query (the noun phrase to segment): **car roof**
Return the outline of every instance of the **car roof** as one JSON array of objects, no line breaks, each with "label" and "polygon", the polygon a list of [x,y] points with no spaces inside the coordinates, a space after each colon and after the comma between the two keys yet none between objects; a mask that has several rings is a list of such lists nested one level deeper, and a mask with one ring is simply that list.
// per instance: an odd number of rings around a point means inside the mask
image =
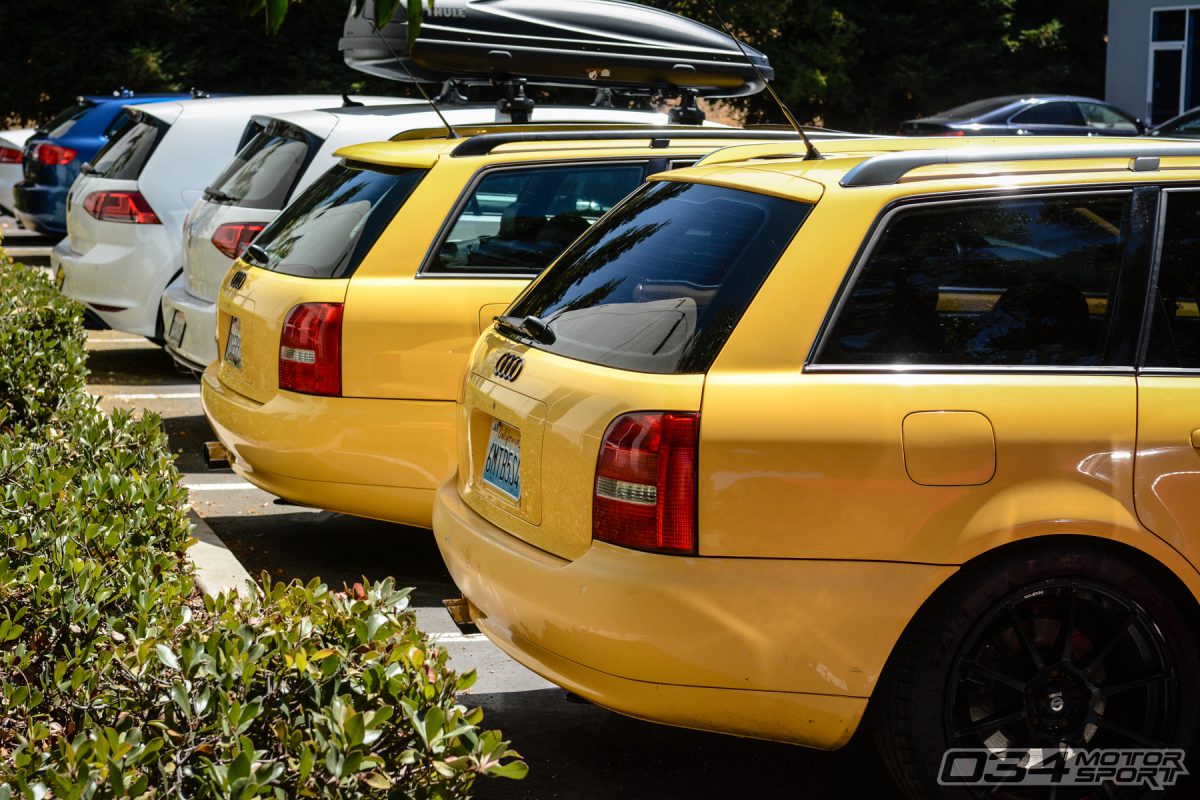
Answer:
[{"label": "car roof", "polygon": [[[190,118],[216,117],[234,114],[262,114],[339,106],[344,102],[341,95],[259,95],[200,98],[140,105],[136,102],[126,102],[126,107],[171,123],[185,115]],[[397,98],[377,98],[383,102],[395,103]]]},{"label": "car roof", "polygon": [[[390,104],[373,106],[314,109],[258,115],[262,119],[279,120],[312,132],[323,137],[328,135],[335,125],[341,130],[347,129],[377,132],[380,127],[396,121],[396,132],[420,128],[440,127],[439,119],[428,103],[422,100],[401,100]],[[573,122],[580,121],[666,123],[666,115],[659,112],[605,109],[586,106],[565,106],[543,104],[536,107],[532,114],[534,121],[557,122]],[[449,106],[438,108],[454,125],[508,124],[492,102]]]},{"label": "car roof", "polygon": [[1015,145],[1011,137],[921,137],[845,140],[821,143],[822,160],[806,160],[802,148],[788,147],[780,143],[734,146],[711,153],[695,166],[661,175],[657,179],[703,182],[816,202],[826,191],[858,191],[871,187],[903,185],[913,193],[992,188],[1014,184],[1023,179],[1053,185],[1141,179],[1161,168],[1161,160],[1170,159],[1171,181],[1200,174],[1200,144],[1139,137],[1106,137],[1101,141],[1064,136],[1060,137],[1024,137]]}]

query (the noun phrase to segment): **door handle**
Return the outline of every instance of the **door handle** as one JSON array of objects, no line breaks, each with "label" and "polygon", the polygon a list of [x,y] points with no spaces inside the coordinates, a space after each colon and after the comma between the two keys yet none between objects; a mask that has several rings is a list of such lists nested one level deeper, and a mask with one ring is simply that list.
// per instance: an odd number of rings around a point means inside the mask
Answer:
[{"label": "door handle", "polygon": [[1200,429],[1196,429],[1191,434],[1191,443],[1194,448],[1200,449]]}]

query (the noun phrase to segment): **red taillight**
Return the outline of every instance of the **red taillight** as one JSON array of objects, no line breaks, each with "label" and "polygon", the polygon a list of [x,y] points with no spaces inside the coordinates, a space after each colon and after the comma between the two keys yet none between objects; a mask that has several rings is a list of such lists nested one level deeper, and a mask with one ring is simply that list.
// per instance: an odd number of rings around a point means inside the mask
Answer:
[{"label": "red taillight", "polygon": [[694,554],[697,549],[696,520],[696,471],[698,448],[699,413],[641,412],[618,417],[609,427],[602,444],[597,467],[593,507],[593,536],[596,540],[653,552],[675,554]]},{"label": "red taillight", "polygon": [[139,224],[161,224],[160,220],[139,191],[97,191],[87,196],[83,204],[84,210],[97,219],[103,221]]},{"label": "red taillight", "polygon": [[34,160],[46,165],[59,166],[68,164],[76,158],[77,150],[53,144],[39,144],[34,146],[32,153]]},{"label": "red taillight", "polygon": [[21,150],[7,147],[0,147],[0,164],[21,164],[23,160],[23,154]]},{"label": "red taillight", "polygon": [[286,318],[280,344],[279,363],[279,388],[312,395],[341,396],[341,369],[340,348],[343,308],[342,303],[307,303],[293,307]]},{"label": "red taillight", "polygon": [[218,250],[231,259],[239,258],[254,239],[264,228],[263,224],[226,223],[220,226],[214,233],[211,239],[212,243]]}]

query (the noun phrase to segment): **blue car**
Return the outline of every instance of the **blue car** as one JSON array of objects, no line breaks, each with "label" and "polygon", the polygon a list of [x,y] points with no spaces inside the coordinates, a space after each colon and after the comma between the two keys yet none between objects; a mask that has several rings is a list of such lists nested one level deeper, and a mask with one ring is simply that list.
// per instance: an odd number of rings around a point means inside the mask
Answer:
[{"label": "blue car", "polygon": [[996,97],[976,101],[927,117],[906,121],[900,126],[899,134],[915,136],[981,136],[1034,135],[1067,136],[1137,135],[1145,132],[1146,128],[1141,121],[1122,109],[1093,98],[1068,95],[1031,94]]},{"label": "blue car", "polygon": [[23,157],[23,180],[13,187],[16,216],[24,227],[41,233],[60,236],[66,234],[66,200],[69,189],[84,164],[93,159],[97,152],[108,143],[110,136],[128,120],[122,107],[134,103],[148,103],[192,98],[193,94],[136,94],[129,90],[123,89],[110,96],[82,96],[42,127],[26,142]]}]

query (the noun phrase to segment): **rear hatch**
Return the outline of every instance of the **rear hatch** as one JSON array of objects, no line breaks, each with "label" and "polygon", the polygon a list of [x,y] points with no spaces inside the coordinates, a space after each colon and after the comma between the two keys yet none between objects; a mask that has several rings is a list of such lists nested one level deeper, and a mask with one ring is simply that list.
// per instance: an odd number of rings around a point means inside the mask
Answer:
[{"label": "rear hatch", "polygon": [[86,207],[90,198],[104,197],[98,193],[108,192],[108,197],[120,197],[132,213],[144,213],[149,207],[142,198],[130,200],[135,196],[139,197],[138,180],[151,156],[170,128],[169,121],[128,108],[125,119],[114,131],[109,143],[96,155],[94,163],[82,172],[72,186],[68,197],[67,226],[72,248],[77,253],[87,253],[99,242],[128,245],[136,240],[136,226],[106,221],[97,216],[99,205],[90,210]]},{"label": "rear hatch", "polygon": [[579,558],[591,545],[598,491],[605,509],[594,534],[611,542],[625,535],[628,519],[691,515],[694,544],[696,452],[694,436],[690,464],[674,474],[667,467],[667,450],[656,451],[650,426],[638,432],[621,418],[632,413],[639,420],[701,414],[704,375],[812,206],[805,203],[704,184],[664,181],[648,185],[598,223],[515,302],[507,315],[477,344],[460,414],[459,490],[471,508],[512,535],[563,559]]},{"label": "rear hatch", "polygon": [[287,203],[297,183],[320,145],[320,141],[298,126],[278,121],[259,118],[247,126],[246,142],[232,161],[208,187],[189,215],[183,234],[186,286],[189,293],[206,301],[215,302],[219,284],[232,262]]},{"label": "rear hatch", "polygon": [[[426,171],[421,169],[338,164],[309,186],[261,233],[219,291],[217,325],[220,381],[231,389],[258,402],[266,402],[278,393],[281,339],[288,313],[298,305],[309,303],[343,304],[349,279]],[[331,353],[315,353],[314,358],[333,357]]]}]

